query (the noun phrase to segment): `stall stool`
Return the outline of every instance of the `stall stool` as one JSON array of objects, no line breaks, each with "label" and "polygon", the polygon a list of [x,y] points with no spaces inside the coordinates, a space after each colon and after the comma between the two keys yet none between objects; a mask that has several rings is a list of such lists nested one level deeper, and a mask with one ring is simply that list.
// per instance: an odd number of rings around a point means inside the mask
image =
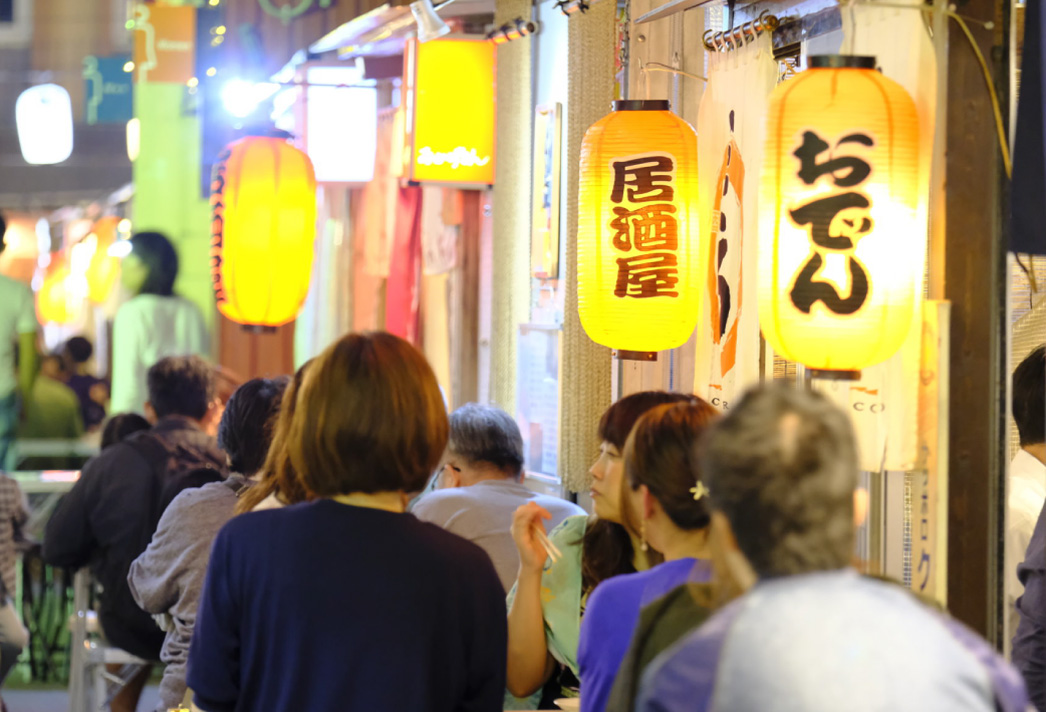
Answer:
[{"label": "stall stool", "polygon": [[[74,577],[74,612],[70,622],[71,646],[69,689],[69,712],[100,712],[107,709],[114,696],[148,663],[122,650],[108,646],[100,638],[96,615],[89,608],[91,580],[87,569],[80,569]],[[109,673],[105,667],[111,664],[122,664],[119,674]]]}]

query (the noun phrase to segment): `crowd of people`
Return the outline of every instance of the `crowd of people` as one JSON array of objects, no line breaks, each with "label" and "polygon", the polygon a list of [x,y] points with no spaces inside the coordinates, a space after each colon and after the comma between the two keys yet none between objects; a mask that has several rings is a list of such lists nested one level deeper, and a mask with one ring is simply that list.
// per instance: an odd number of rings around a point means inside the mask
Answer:
[{"label": "crowd of people", "polygon": [[[578,697],[581,710],[1027,710],[1028,692],[1021,675],[976,635],[897,584],[861,575],[855,565],[857,454],[849,417],[817,393],[771,385],[753,390],[725,414],[695,396],[647,391],[621,398],[602,415],[597,434],[601,451],[591,470],[594,514],[523,485],[523,442],[514,419],[492,405],[468,404],[448,415],[432,369],[415,347],[387,333],[346,335],[290,378],[249,380],[222,407],[215,397],[214,371],[199,357],[164,358],[148,370],[145,430],[115,417],[110,445],[88,465],[47,525],[44,556],[55,565],[90,568],[102,587],[100,622],[110,643],[164,666],[160,710],[448,710],[553,709],[562,698]],[[147,669],[125,687],[111,709],[135,710]]]},{"label": "crowd of people", "polygon": [[[115,712],[135,710],[154,665],[163,665],[158,712],[182,708],[212,712],[267,710],[485,712],[566,708],[573,703],[586,712],[921,710],[1024,712],[1046,696],[1046,521],[1039,516],[1017,577],[1025,589],[1014,605],[1020,616],[1012,666],[974,633],[897,584],[861,574],[854,551],[862,516],[855,437],[847,414],[813,391],[770,384],[752,390],[723,413],[695,395],[646,391],[620,398],[603,413],[593,439],[600,452],[590,471],[593,514],[565,499],[536,493],[524,483],[523,439],[513,417],[493,405],[468,404],[449,414],[433,371],[417,348],[390,333],[352,333],[341,338],[290,377],[251,379],[223,400],[213,367],[197,355],[164,354],[165,347],[139,339],[129,353],[142,363],[142,387],[120,395],[124,407],[104,423],[101,452],[89,461],[46,525],[42,556],[53,566],[89,569],[99,588],[98,616],[106,641],[146,662],[110,704]],[[1014,405],[1024,453],[1043,464],[1046,356],[1041,348],[1015,374]],[[143,243],[135,321],[147,310],[196,331],[193,312],[173,296],[170,270],[149,271],[150,252],[164,245],[149,237]],[[25,638],[9,601],[14,584],[1,548],[0,680]],[[0,540],[26,516],[12,479],[0,477]],[[90,355],[80,342],[68,342],[64,387],[89,395],[99,384],[76,380]],[[77,398],[76,417],[85,422],[90,406]],[[11,334],[27,327],[13,318]]]}]

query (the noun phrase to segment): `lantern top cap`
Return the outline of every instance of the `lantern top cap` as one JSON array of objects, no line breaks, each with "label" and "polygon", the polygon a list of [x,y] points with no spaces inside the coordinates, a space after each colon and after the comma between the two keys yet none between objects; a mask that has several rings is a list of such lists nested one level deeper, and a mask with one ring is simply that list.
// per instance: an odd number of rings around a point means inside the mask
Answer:
[{"label": "lantern top cap", "polygon": [[840,69],[845,68],[876,69],[876,57],[872,56],[842,55],[815,55],[808,58],[808,68],[823,68]]},{"label": "lantern top cap", "polygon": [[612,103],[612,111],[670,111],[670,102],[667,100],[615,100]]}]

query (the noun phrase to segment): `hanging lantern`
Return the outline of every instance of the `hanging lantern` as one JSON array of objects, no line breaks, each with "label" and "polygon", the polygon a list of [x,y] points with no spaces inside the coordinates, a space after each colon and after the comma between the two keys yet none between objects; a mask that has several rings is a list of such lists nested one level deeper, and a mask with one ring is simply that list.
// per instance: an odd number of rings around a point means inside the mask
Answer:
[{"label": "hanging lantern", "polygon": [[760,201],[760,320],[764,336],[780,356],[806,365],[821,377],[854,378],[861,369],[883,361],[895,353],[906,337],[921,290],[927,227],[918,217],[919,126],[915,104],[902,87],[876,71],[874,57],[823,56],[810,58],[810,69],[778,87],[771,96]]},{"label": "hanging lantern", "polygon": [[634,352],[648,353],[678,347],[687,341],[696,327],[700,291],[697,198],[697,136],[692,126],[670,112],[668,101],[614,101],[613,112],[589,128],[582,143],[580,160],[578,233],[577,240],[578,304],[582,326],[593,341],[627,354]]},{"label": "hanging lantern", "polygon": [[93,226],[91,235],[95,240],[94,250],[86,271],[89,300],[95,304],[104,304],[111,295],[119,276],[120,259],[110,253],[117,240],[120,221],[120,217],[108,216],[99,219]]},{"label": "hanging lantern", "polygon": [[25,162],[34,165],[55,164],[67,160],[73,151],[73,117],[71,100],[68,92],[63,87],[53,84],[44,84],[25,89],[16,101],[16,123],[20,147]]},{"label": "hanging lantern", "polygon": [[69,288],[69,283],[71,276],[71,270],[68,262],[61,253],[52,253],[50,262],[45,270],[42,283],[36,297],[37,315],[40,323],[66,324],[72,321],[74,317],[75,307],[74,300]]},{"label": "hanging lantern", "polygon": [[313,168],[307,156],[282,138],[248,137],[230,144],[220,155],[213,171],[211,192],[212,222],[211,263],[214,287],[219,311],[229,319],[248,326],[275,327],[295,319],[307,295],[310,282],[316,227],[316,186]]}]

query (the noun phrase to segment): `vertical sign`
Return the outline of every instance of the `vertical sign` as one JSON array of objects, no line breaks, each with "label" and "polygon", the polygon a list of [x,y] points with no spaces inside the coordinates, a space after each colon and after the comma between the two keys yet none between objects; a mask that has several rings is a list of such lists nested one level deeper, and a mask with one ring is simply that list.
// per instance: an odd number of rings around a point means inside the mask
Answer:
[{"label": "vertical sign", "polygon": [[494,182],[496,97],[495,88],[495,45],[484,39],[444,39],[422,43],[412,39],[407,45],[405,86],[410,157],[407,176],[410,181],[480,186],[490,185]]},{"label": "vertical sign", "polygon": [[191,6],[177,6],[160,3],[138,3],[135,7],[134,68],[135,80],[139,82],[156,82],[185,83],[194,77],[196,22],[196,9]]},{"label": "vertical sign", "polygon": [[105,123],[125,123],[133,117],[132,75],[127,64],[132,60],[130,55],[120,54],[106,57],[87,56],[83,63],[83,74],[85,81],[85,120],[90,125]]}]

